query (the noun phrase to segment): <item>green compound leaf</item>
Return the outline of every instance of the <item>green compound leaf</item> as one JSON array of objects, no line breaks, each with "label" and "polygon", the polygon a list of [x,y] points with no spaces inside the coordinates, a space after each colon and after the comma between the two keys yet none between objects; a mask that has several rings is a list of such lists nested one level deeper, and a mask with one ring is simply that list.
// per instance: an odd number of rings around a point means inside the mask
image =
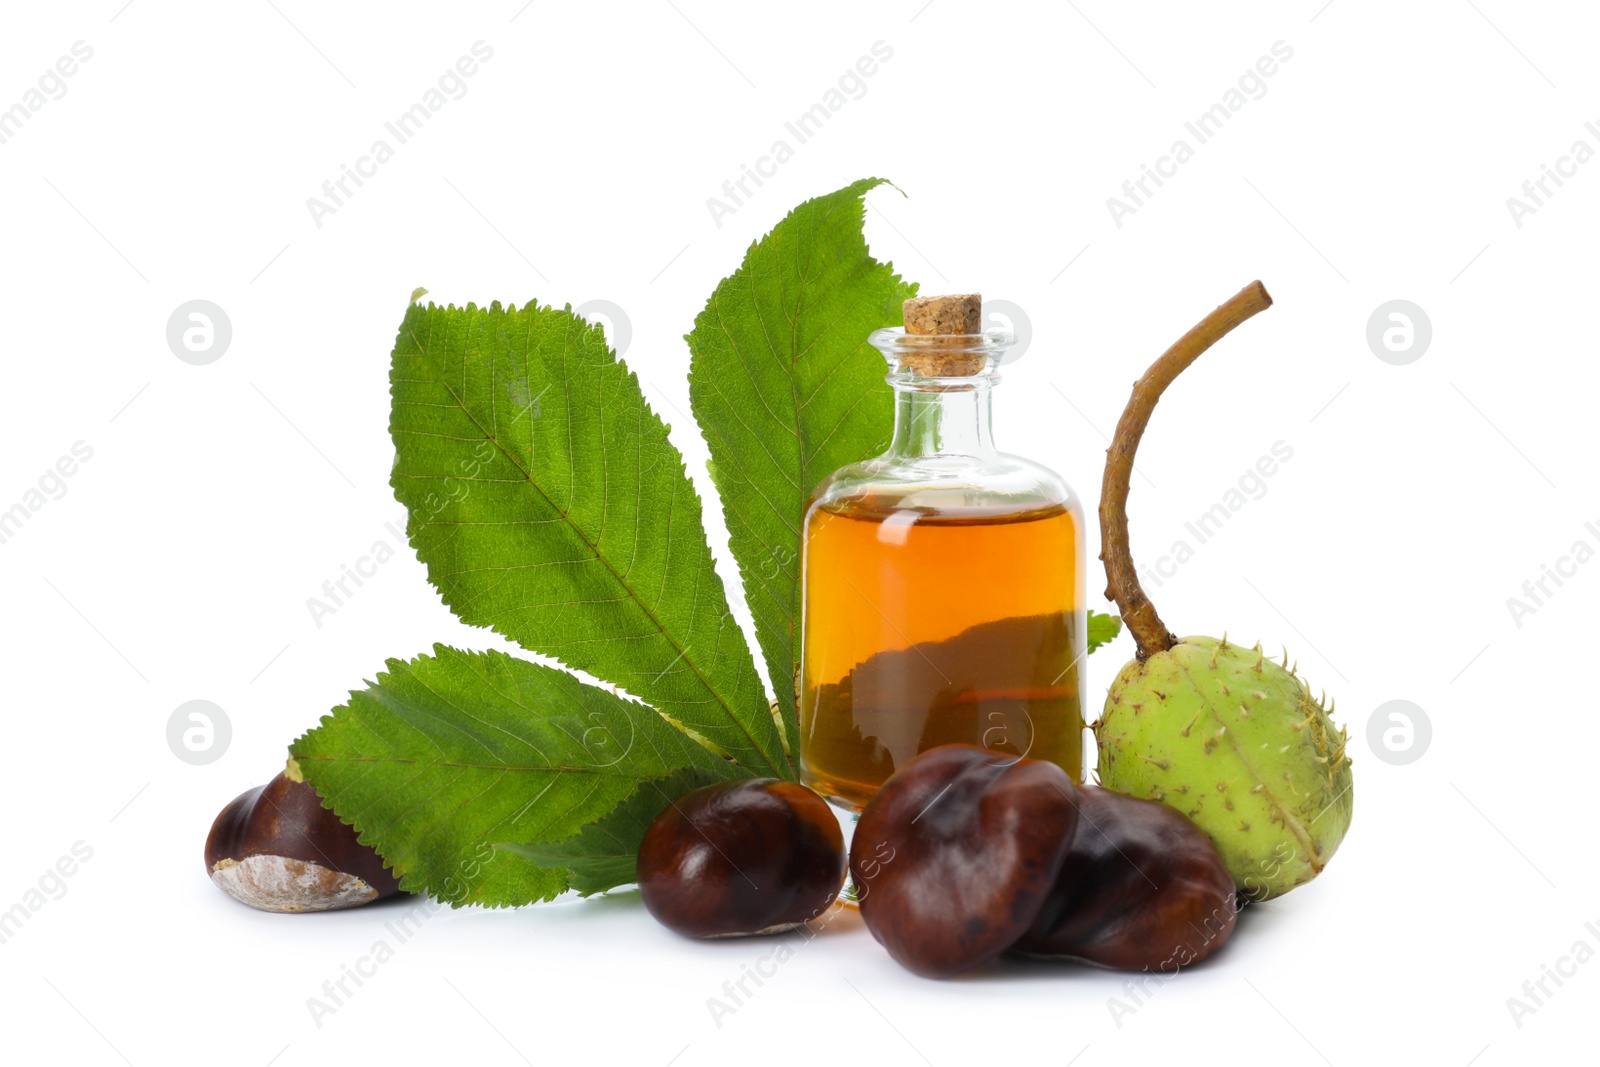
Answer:
[{"label": "green compound leaf", "polygon": [[530,303],[521,308],[409,306],[393,354],[391,432],[397,452],[391,483],[409,513],[408,536],[445,601],[459,617],[626,689],[756,773],[794,777],[747,644],[731,613],[705,537],[700,503],[664,425],[645,402],[637,378],[614,356],[600,329],[565,311]]},{"label": "green compound leaf", "polygon": [[452,905],[513,906],[552,898],[569,885],[566,869],[544,867],[490,845],[499,841],[536,842],[568,839],[636,793],[641,785],[687,769],[698,782],[740,777],[741,769],[705,749],[650,708],[584,683],[566,672],[493,652],[466,652],[436,644],[433,655],[387,662],[388,670],[290,745],[295,767],[335,811],[393,868],[405,890],[427,893]]},{"label": "green compound leaf", "polygon": [[1122,621],[1118,615],[1089,610],[1087,625],[1087,652],[1092,653],[1098,648],[1114,640],[1121,633]]},{"label": "green compound leaf", "polygon": [[523,844],[501,843],[496,848],[510,851],[543,868],[565,869],[570,877],[570,887],[585,897],[637,881],[636,869],[637,853],[650,823],[681,795],[720,779],[701,768],[687,768],[662,779],[642,783],[635,792],[600,820],[587,826],[576,835],[560,841]]},{"label": "green compound leaf", "polygon": [[798,655],[801,522],[810,493],[833,470],[882,452],[893,429],[893,402],[883,357],[865,341],[872,329],[901,324],[901,303],[917,289],[870,255],[862,231],[865,194],[885,181],[874,177],[801,204],[747,252],[740,269],[719,284],[686,338],[692,354],[690,393],[693,412],[708,443],[712,461],[710,469],[724,509],[730,539],[791,750],[799,748],[794,689]]}]

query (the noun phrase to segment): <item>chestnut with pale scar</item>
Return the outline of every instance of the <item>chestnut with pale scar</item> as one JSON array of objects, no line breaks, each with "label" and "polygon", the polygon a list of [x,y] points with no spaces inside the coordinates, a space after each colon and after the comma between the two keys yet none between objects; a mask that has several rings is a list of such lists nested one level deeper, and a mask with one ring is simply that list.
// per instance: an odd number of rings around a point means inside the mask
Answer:
[{"label": "chestnut with pale scar", "polygon": [[269,912],[306,912],[349,908],[401,892],[398,882],[375,851],[359,842],[355,831],[324,806],[313,788],[285,772],[237,797],[217,815],[205,845],[205,864],[213,883],[239,902]]}]

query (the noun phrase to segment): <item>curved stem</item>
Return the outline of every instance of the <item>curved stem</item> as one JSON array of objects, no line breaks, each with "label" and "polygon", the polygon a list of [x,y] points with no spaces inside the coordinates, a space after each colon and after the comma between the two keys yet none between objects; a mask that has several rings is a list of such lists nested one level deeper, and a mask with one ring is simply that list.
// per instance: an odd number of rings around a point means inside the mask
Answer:
[{"label": "curved stem", "polygon": [[1254,281],[1205,317],[1156,360],[1135,384],[1107,452],[1099,510],[1103,546],[1100,558],[1104,562],[1107,579],[1106,599],[1116,601],[1122,618],[1135,639],[1141,662],[1154,653],[1169,649],[1178,640],[1166,627],[1139,583],[1130,551],[1126,505],[1136,449],[1158,400],[1173,380],[1205,351],[1234,328],[1271,305],[1273,300],[1259,281]]}]

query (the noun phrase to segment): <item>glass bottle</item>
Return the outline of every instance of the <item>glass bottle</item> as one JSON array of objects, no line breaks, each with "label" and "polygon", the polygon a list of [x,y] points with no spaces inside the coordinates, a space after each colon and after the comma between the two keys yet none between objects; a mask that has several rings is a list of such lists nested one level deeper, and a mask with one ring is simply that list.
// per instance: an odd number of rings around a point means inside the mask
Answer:
[{"label": "glass bottle", "polygon": [[[1010,754],[1052,760],[1081,782],[1083,774],[1082,662],[1086,651],[1082,512],[1075,494],[1061,478],[1041,465],[998,451],[991,438],[991,397],[1000,357],[1015,341],[1010,332],[920,334],[897,328],[874,331],[869,340],[886,355],[896,399],[894,436],[885,454],[835,471],[814,491],[805,516],[800,726],[802,781],[837,804],[858,810],[894,770],[925,749],[949,742],[969,742]],[[966,324],[975,332],[980,322],[975,303]]]}]

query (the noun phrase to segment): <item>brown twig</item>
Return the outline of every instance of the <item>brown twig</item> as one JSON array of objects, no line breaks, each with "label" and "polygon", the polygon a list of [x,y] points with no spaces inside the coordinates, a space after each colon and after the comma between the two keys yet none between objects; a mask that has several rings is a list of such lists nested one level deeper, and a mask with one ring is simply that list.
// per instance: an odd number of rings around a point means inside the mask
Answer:
[{"label": "brown twig", "polygon": [[1178,640],[1166,627],[1140,585],[1131,555],[1126,508],[1135,452],[1158,400],[1174,379],[1212,345],[1243,322],[1272,305],[1272,299],[1260,281],[1254,281],[1209,314],[1158,358],[1136,383],[1108,449],[1099,510],[1103,545],[1101,556],[1107,576],[1106,598],[1116,602],[1122,617],[1137,644],[1139,661],[1169,648]]}]

